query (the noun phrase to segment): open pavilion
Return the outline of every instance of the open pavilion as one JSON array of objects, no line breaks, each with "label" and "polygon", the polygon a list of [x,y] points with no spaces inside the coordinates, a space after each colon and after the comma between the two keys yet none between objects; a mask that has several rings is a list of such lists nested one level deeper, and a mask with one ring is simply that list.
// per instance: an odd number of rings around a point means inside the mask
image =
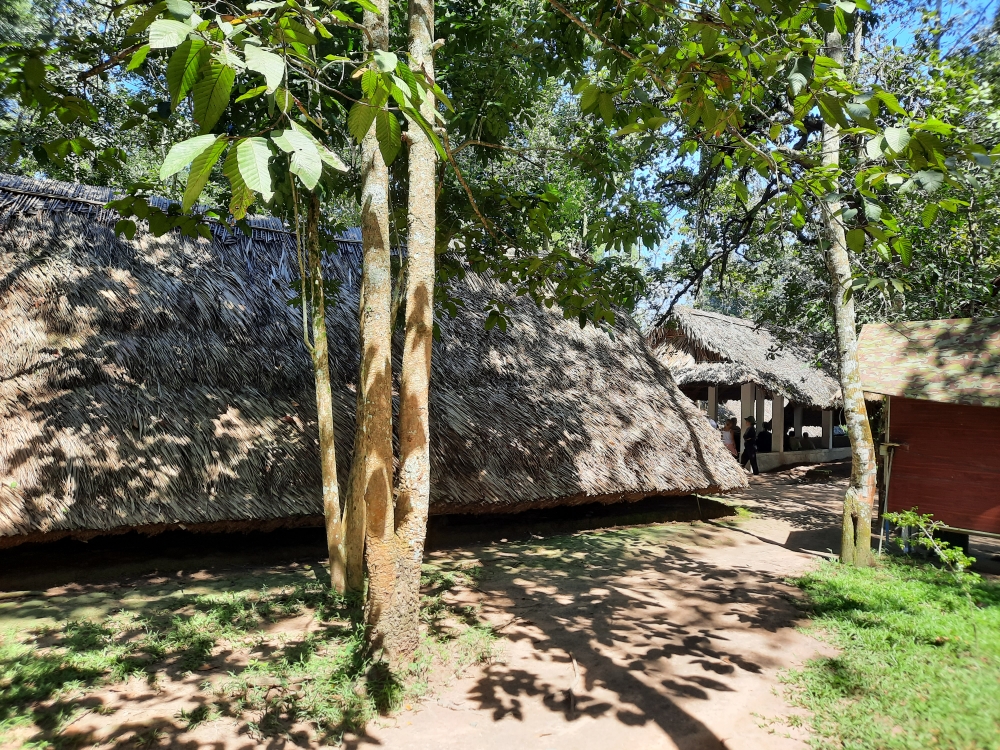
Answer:
[{"label": "open pavilion", "polygon": [[[834,426],[840,422],[842,399],[838,381],[815,363],[818,358],[814,352],[781,344],[771,333],[747,320],[712,312],[682,306],[675,308],[667,322],[651,331],[646,337],[657,357],[670,371],[683,393],[703,406],[709,417],[717,420],[728,411],[722,404],[737,402],[741,428],[745,417],[754,415],[759,426],[769,419],[772,423],[772,452],[758,454],[759,469],[766,471],[787,465],[837,460],[849,457],[850,447],[846,435],[835,434]],[[784,440],[778,439],[790,429],[793,433]]]}]

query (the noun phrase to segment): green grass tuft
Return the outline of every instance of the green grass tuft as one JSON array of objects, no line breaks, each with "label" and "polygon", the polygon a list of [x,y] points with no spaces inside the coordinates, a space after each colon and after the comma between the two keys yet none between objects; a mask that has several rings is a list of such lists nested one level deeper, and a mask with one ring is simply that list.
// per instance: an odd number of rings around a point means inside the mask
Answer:
[{"label": "green grass tuft", "polygon": [[906,750],[949,747],[958,750],[1000,750],[1000,583],[974,580],[966,585],[972,602],[954,576],[936,567],[900,560],[888,560],[874,568],[860,569],[829,563],[793,582],[807,593],[815,632],[842,650],[836,657],[817,660],[785,676],[794,702],[812,712],[813,746],[824,748]]}]

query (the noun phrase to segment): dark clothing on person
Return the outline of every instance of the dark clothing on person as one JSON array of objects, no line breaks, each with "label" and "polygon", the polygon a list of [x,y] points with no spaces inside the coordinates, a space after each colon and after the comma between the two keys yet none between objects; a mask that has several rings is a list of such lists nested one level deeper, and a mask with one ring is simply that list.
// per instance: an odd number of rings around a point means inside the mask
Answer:
[{"label": "dark clothing on person", "polygon": [[772,452],[772,433],[769,431],[765,431],[756,437],[756,442],[757,452]]},{"label": "dark clothing on person", "polygon": [[740,465],[744,467],[749,461],[753,474],[760,474],[757,459],[757,446],[756,441],[757,437],[755,427],[751,424],[743,434],[743,439],[744,449],[740,461]]}]

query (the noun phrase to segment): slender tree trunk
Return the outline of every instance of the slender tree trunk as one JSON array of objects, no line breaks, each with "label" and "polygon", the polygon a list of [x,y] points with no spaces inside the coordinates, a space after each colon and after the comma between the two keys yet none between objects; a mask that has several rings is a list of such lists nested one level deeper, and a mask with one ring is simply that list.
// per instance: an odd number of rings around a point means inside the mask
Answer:
[{"label": "slender tree trunk", "polygon": [[[394,520],[392,496],[393,476],[391,335],[390,323],[392,297],[390,256],[388,189],[388,170],[381,154],[373,126],[362,143],[362,213],[363,267],[360,304],[360,343],[361,359],[358,389],[357,431],[351,492],[352,510],[359,512],[364,505],[365,521],[364,557],[368,578],[366,612],[371,646],[375,649],[382,647],[377,622],[393,610],[392,595],[399,555],[395,548]],[[373,48],[387,50],[389,46],[388,20],[389,16],[388,0],[375,0],[380,14],[365,11],[363,23],[371,35]]]},{"label": "slender tree trunk", "polygon": [[309,307],[312,319],[312,350],[319,434],[323,501],[332,588],[341,593],[345,592],[346,576],[345,557],[336,456],[333,405],[328,346],[322,267],[322,254],[319,235],[320,204],[316,194],[310,194],[306,226],[306,238],[309,280]]},{"label": "slender tree trunk", "polygon": [[[402,363],[400,398],[400,469],[396,505],[397,543],[401,553],[395,589],[393,617],[377,624],[389,662],[403,663],[419,644],[420,580],[430,498],[429,391],[432,349],[435,270],[435,234],[436,154],[432,143],[420,127],[411,120],[407,130],[409,138],[409,174],[405,335]],[[434,76],[432,49],[434,22],[434,0],[409,0],[409,26],[411,63],[416,75]],[[433,123],[434,101],[429,97],[420,110],[426,121]]]},{"label": "slender tree trunk", "polygon": [[[841,562],[853,565],[869,565],[872,561],[870,536],[872,511],[876,496],[877,461],[861,383],[857,349],[856,317],[853,297],[845,299],[845,291],[849,289],[852,276],[844,229],[839,213],[841,206],[839,201],[830,203],[823,201],[821,207],[823,226],[823,251],[831,282],[830,290],[837,340],[839,372],[848,432],[852,450],[852,476],[845,498],[842,532]],[[824,125],[822,159],[825,166],[839,167],[840,133],[837,126]],[[826,35],[827,55],[843,65],[844,55],[841,35],[835,31]]]}]

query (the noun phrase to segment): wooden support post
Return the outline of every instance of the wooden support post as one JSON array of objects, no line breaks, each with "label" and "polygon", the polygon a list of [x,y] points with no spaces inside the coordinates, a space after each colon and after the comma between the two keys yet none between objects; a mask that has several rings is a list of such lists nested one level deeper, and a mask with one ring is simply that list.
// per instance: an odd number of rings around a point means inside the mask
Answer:
[{"label": "wooden support post", "polygon": [[833,446],[833,412],[830,410],[823,410],[822,415],[822,445],[824,449],[831,449]]},{"label": "wooden support post", "polygon": [[[784,453],[784,436],[785,432],[784,417],[784,397],[778,393],[772,396],[772,452]],[[781,457],[778,463],[782,463]]]},{"label": "wooden support post", "polygon": [[741,410],[739,428],[741,432],[746,429],[745,418],[749,416],[753,416],[755,407],[755,385],[751,383],[741,385]]},{"label": "wooden support post", "polygon": [[794,436],[800,438],[802,437],[803,417],[803,407],[795,405],[793,418]]},{"label": "wooden support post", "polygon": [[756,390],[756,407],[755,409],[756,425],[758,433],[762,431],[762,426],[765,419],[765,398],[766,394],[763,388],[757,387]]},{"label": "wooden support post", "polygon": [[718,420],[718,390],[717,386],[708,386],[708,395],[707,404],[708,416],[717,422]]}]

